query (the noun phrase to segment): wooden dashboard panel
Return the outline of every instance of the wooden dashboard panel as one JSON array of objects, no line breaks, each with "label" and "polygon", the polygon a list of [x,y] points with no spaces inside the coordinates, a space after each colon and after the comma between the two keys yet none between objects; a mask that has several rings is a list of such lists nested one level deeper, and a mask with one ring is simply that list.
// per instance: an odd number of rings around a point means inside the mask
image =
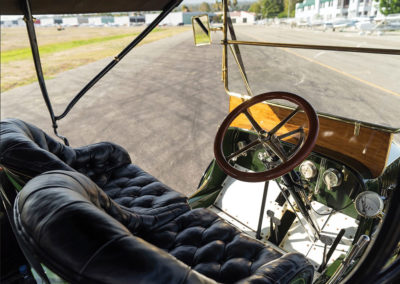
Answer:
[{"label": "wooden dashboard panel", "polygon": [[[376,129],[365,125],[358,125],[354,122],[349,122],[324,116],[319,116],[320,129],[315,148],[316,151],[334,159],[348,164],[349,163],[359,171],[364,174],[369,175],[369,178],[375,178],[381,175],[386,164],[392,139],[392,133],[388,131]],[[274,105],[262,104],[258,104],[250,108],[250,112],[259,124],[266,130],[270,130],[294,110]],[[300,112],[293,117],[277,134],[280,135],[296,129],[300,126],[304,127],[306,134],[308,131],[308,123],[304,113]],[[244,115],[239,115],[233,122],[231,126],[246,129],[251,129],[251,124]],[[230,111],[243,102],[241,98],[230,96]]]}]

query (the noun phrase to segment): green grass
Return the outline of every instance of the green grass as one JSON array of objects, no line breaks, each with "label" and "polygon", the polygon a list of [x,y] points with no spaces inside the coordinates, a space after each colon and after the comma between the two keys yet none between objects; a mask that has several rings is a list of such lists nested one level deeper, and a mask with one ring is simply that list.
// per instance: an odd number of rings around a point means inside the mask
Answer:
[{"label": "green grass", "polygon": [[[93,38],[85,40],[76,40],[68,42],[57,43],[45,45],[39,47],[39,52],[41,56],[44,55],[66,50],[77,47],[81,46],[86,45],[119,39],[127,37],[131,37],[134,38],[139,33],[130,33],[128,34],[124,34],[108,36],[105,37]],[[32,54],[30,48],[21,48],[23,49],[18,49],[2,52],[1,53],[1,62],[5,63],[18,60],[22,60],[31,58]],[[160,31],[157,29],[152,32]]]}]

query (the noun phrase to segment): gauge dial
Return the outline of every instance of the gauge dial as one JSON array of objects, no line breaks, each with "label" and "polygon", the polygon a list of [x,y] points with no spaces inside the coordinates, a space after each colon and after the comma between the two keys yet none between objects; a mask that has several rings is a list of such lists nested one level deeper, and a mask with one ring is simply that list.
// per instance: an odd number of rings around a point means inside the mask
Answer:
[{"label": "gauge dial", "polygon": [[306,160],[300,165],[299,169],[302,176],[306,179],[310,179],[316,176],[317,172],[318,172],[316,167],[314,163],[308,160]]},{"label": "gauge dial", "polygon": [[357,211],[360,215],[364,217],[371,218],[378,217],[382,213],[384,206],[383,200],[382,199],[378,193],[370,191],[366,191],[361,193],[356,197],[355,202],[355,207]]},{"label": "gauge dial", "polygon": [[341,185],[342,181],[342,175],[338,170],[331,168],[330,168],[323,173],[323,180],[329,190],[330,190],[334,187]]}]

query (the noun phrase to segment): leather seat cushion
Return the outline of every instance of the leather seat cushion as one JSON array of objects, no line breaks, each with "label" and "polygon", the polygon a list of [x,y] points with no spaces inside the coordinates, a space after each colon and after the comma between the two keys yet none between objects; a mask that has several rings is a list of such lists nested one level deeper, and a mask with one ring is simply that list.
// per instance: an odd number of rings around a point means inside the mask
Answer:
[{"label": "leather seat cushion", "polygon": [[108,283],[112,284],[139,283],[215,283],[214,281],[198,273],[169,254],[134,235],[139,230],[143,227],[150,228],[155,224],[154,220],[161,216],[149,216],[136,214],[125,208],[121,207],[111,199],[90,180],[86,177],[78,173],[62,171],[52,171],[39,176],[29,181],[17,197],[14,209],[14,217],[19,237],[39,260],[67,281],[74,283]]},{"label": "leather seat cushion", "polygon": [[289,280],[300,271],[306,269],[312,274],[312,268],[303,255],[295,253],[288,254],[283,257],[281,253],[263,243],[249,237],[222,219],[213,212],[207,209],[194,209],[180,216],[158,229],[141,234],[142,238],[159,247],[164,249],[177,258],[197,271],[219,282],[230,283],[256,275],[262,277],[253,276],[252,279],[262,278],[261,283],[278,283],[284,279]]},{"label": "leather seat cushion", "polygon": [[260,242],[248,237],[207,209],[198,209],[189,211],[170,220],[168,215],[147,215],[136,212],[115,202],[89,179],[78,173],[62,171],[52,171],[39,176],[31,180],[20,193],[15,204],[15,212],[19,234],[49,267],[61,275],[77,282],[126,283],[211,283],[215,281],[229,283],[240,281],[244,283],[287,283],[300,272],[306,272],[312,278],[313,268],[301,254],[282,254]]}]

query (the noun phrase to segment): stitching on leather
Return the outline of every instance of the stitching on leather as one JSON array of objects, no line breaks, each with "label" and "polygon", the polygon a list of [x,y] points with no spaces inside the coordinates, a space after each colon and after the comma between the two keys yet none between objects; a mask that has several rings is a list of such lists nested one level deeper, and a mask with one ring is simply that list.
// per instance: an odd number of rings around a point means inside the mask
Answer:
[{"label": "stitching on leather", "polygon": [[83,266],[79,272],[79,274],[83,274],[84,271],[93,259],[106,247],[110,244],[121,239],[125,237],[129,237],[126,235],[122,235],[122,236],[115,238],[111,240],[110,240],[104,244],[98,249],[96,251],[88,260]]},{"label": "stitching on leather", "polygon": [[62,187],[49,186],[51,185],[45,187],[41,187],[41,188],[35,190],[30,193],[25,197],[23,202],[21,206],[22,209],[24,207],[27,200],[34,194],[40,191],[51,188],[64,188]]}]

